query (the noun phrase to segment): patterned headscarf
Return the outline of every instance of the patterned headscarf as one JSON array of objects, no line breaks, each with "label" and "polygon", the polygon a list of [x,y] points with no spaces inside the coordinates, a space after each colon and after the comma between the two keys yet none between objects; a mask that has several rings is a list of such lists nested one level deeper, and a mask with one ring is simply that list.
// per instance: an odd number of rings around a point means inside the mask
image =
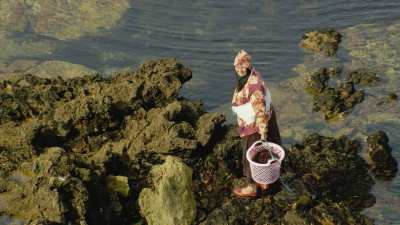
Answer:
[{"label": "patterned headscarf", "polygon": [[238,65],[238,64],[245,68],[250,69],[251,67],[251,58],[250,54],[245,51],[243,49],[239,51],[235,58],[234,62],[234,66]]},{"label": "patterned headscarf", "polygon": [[246,68],[247,70],[246,74],[245,76],[241,76],[237,75],[236,78],[236,89],[237,91],[241,91],[247,82],[248,79],[251,73],[251,56],[243,49],[239,51],[239,52],[236,56],[234,62],[234,66],[239,65]]}]

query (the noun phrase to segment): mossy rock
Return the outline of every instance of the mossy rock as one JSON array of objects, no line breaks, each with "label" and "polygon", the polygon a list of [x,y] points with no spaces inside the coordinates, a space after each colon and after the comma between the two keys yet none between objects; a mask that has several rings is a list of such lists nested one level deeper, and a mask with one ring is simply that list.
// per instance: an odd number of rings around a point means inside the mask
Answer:
[{"label": "mossy rock", "polygon": [[377,178],[382,179],[389,179],[394,178],[396,174],[398,169],[398,163],[391,154],[392,149],[389,145],[389,139],[384,131],[379,131],[372,134],[367,137],[368,149],[368,155],[370,160],[369,164],[373,173],[375,174]]},{"label": "mossy rock", "polygon": [[305,34],[304,35],[300,43],[300,47],[304,48],[313,52],[316,53],[322,54],[328,56],[334,56],[338,50],[339,44],[341,41],[342,35],[336,31],[332,29],[325,29],[327,30],[313,31],[309,32]]},{"label": "mossy rock", "polygon": [[193,192],[192,191],[192,170],[187,166],[178,158],[168,156],[162,165],[158,165],[153,167],[150,173],[153,181],[154,189],[146,188],[141,191],[139,198],[139,203],[141,214],[146,218],[148,225],[177,225],[175,224],[189,225],[193,223],[196,213],[196,205]]},{"label": "mossy rock", "polygon": [[106,179],[107,188],[111,191],[119,193],[123,196],[126,197],[129,195],[129,190],[130,190],[128,182],[128,177],[122,176],[108,176]]}]

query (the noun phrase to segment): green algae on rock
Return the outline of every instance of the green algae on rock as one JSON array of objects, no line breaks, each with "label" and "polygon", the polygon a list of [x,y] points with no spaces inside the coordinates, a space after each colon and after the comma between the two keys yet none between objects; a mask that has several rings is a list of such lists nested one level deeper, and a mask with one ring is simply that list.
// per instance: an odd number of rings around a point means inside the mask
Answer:
[{"label": "green algae on rock", "polygon": [[146,188],[141,191],[139,199],[139,203],[141,211],[146,220],[149,225],[173,225],[177,224],[188,225],[192,224],[195,218],[196,209],[196,205],[192,189],[192,172],[191,168],[184,164],[180,159],[172,157],[167,157],[164,164],[156,166],[154,166],[150,173],[154,184],[154,190]]},{"label": "green algae on rock", "polygon": [[340,44],[342,35],[336,31],[332,29],[325,29],[327,30],[322,30],[309,32],[305,34],[304,35],[300,43],[300,47],[304,48],[313,52],[316,53],[322,54],[328,56],[332,56],[336,55],[339,45]]},{"label": "green algae on rock", "polygon": [[397,169],[398,164],[391,154],[392,149],[389,145],[389,139],[385,132],[381,131],[376,132],[376,133],[369,135],[367,139],[368,147],[368,154],[370,161],[369,166],[370,164],[371,169],[375,176],[381,179],[388,179],[392,178],[396,175],[398,168]]}]

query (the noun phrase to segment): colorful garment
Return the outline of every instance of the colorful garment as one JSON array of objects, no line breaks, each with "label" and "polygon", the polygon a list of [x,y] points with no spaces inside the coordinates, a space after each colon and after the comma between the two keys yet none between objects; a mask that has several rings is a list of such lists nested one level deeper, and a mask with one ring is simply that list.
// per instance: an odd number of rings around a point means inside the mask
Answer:
[{"label": "colorful garment", "polygon": [[266,134],[268,130],[268,123],[272,113],[271,101],[271,97],[270,92],[266,85],[262,79],[261,75],[254,69],[252,69],[251,74],[247,82],[241,91],[235,90],[232,100],[232,109],[236,114],[239,127],[239,132],[241,137],[247,136],[257,132],[261,134]]}]

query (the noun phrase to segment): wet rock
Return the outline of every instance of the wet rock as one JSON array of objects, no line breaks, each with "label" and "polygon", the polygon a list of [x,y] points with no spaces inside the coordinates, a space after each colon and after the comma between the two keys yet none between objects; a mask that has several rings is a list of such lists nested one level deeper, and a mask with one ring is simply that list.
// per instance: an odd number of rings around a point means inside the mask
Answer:
[{"label": "wet rock", "polygon": [[376,132],[376,133],[369,135],[367,139],[368,147],[368,154],[370,161],[370,165],[371,169],[375,176],[381,179],[388,179],[392,178],[396,175],[398,168],[398,164],[391,154],[392,149],[389,145],[389,139],[385,132],[381,131]]},{"label": "wet rock", "polygon": [[328,70],[325,68],[323,68],[310,76],[310,78],[306,83],[307,85],[305,89],[308,93],[315,95],[322,93],[327,86],[328,86],[329,76]]},{"label": "wet rock", "polygon": [[338,118],[342,118],[356,105],[364,100],[364,92],[361,90],[356,90],[353,82],[349,81],[342,83],[338,86],[333,86],[329,84],[329,74],[328,69],[324,68],[310,76],[310,78],[306,84],[305,90],[309,93],[313,95],[314,102],[313,103],[314,107],[312,108],[316,111],[320,111],[323,113],[326,120],[330,120]]},{"label": "wet rock", "polygon": [[300,43],[300,47],[304,48],[313,52],[316,53],[322,54],[328,56],[334,56],[336,53],[340,44],[342,35],[336,31],[332,29],[328,29],[326,30],[314,31],[306,33],[302,38],[301,42]]},{"label": "wet rock", "polygon": [[319,95],[314,96],[314,105],[313,109],[316,111],[320,111],[323,112],[325,120],[329,120],[335,118],[342,117],[343,115],[344,110],[343,103],[340,98],[339,92],[337,91],[333,88],[327,88]]},{"label": "wet rock", "polygon": [[224,212],[224,211],[220,209],[217,209],[210,213],[210,214],[206,220],[203,222],[199,224],[204,225],[212,225],[216,224],[225,225],[229,225],[229,224],[227,220],[227,216]]},{"label": "wet rock", "polygon": [[353,71],[348,74],[348,80],[351,81],[355,84],[357,84],[365,86],[370,86],[377,83],[380,80],[375,73],[372,72],[365,69],[360,69]]},{"label": "wet rock", "polygon": [[360,103],[364,100],[364,95],[365,97],[364,91],[360,90],[356,90],[353,83],[351,82],[347,82],[340,85],[339,88],[340,97],[343,102],[343,103],[346,108],[346,110],[349,109],[353,108],[356,105]]},{"label": "wet rock", "polygon": [[150,225],[157,224],[170,225],[179,224],[192,224],[195,217],[196,209],[196,205],[192,190],[192,170],[177,158],[171,157],[167,157],[165,163],[161,165],[153,167],[151,174],[154,184],[154,190],[146,188],[140,193],[139,202],[141,212]]},{"label": "wet rock", "polygon": [[360,143],[354,140],[350,140],[343,136],[337,139],[322,136],[313,134],[305,138],[304,143],[300,145],[295,145],[287,151],[286,168],[297,174],[305,174],[302,176],[308,176],[307,181],[315,180],[317,182],[311,182],[312,188],[310,194],[318,196],[321,195],[336,202],[342,202],[350,205],[355,209],[371,206],[374,202],[374,198],[370,192],[373,182],[372,178],[368,174],[368,167],[366,163],[358,154],[361,146]]},{"label": "wet rock", "polygon": [[340,207],[338,204],[327,205],[324,203],[322,203],[315,207],[311,210],[311,214],[313,215],[315,223],[320,224],[349,224],[354,225],[358,224],[367,225],[373,225],[374,221],[364,216],[354,215],[353,216],[351,212],[349,209]]},{"label": "wet rock", "polygon": [[226,212],[227,216],[228,224],[276,224],[277,221],[275,216],[279,214],[275,206],[271,204],[270,200],[266,198],[262,199],[258,199],[256,200],[243,202],[238,199],[232,199],[223,204],[222,208]]}]

